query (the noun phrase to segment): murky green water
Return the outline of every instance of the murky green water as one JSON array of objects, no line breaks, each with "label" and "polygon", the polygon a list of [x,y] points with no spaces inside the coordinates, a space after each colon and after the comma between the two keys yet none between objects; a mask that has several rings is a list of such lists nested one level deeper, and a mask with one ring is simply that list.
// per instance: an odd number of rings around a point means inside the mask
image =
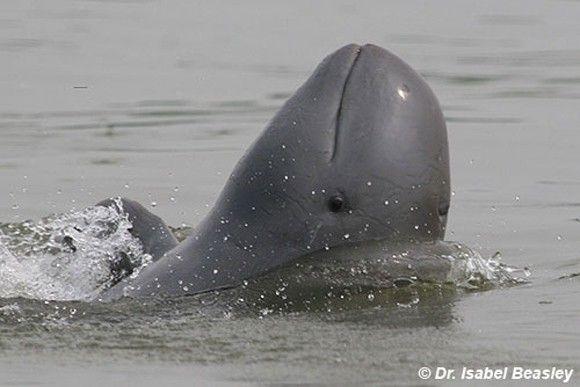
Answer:
[{"label": "murky green water", "polygon": [[102,304],[15,299],[0,300],[0,382],[5,384],[94,385],[224,384],[331,383],[421,384],[416,371],[423,366],[569,366],[580,372],[580,304],[580,180],[578,173],[580,113],[580,3],[575,1],[524,1],[362,2],[252,2],[70,1],[3,1],[0,6],[0,223],[15,222],[86,207],[110,196],[123,195],[149,205],[171,225],[195,225],[208,210],[238,158],[276,110],[326,54],[349,42],[372,42],[393,50],[424,75],[441,100],[448,123],[454,193],[447,239],[464,242],[489,256],[499,250],[508,264],[531,269],[530,284],[469,293],[455,289],[418,290],[419,302],[406,289],[342,308],[339,300],[331,309],[262,314],[260,310],[230,310],[216,299],[194,299]]}]

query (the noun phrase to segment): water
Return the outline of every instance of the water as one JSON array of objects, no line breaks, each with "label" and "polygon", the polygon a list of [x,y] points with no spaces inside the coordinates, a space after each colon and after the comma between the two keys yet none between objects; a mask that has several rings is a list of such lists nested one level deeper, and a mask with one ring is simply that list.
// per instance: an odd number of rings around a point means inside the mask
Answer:
[{"label": "water", "polygon": [[[131,224],[126,215],[120,212],[114,207],[91,206],[81,211],[74,211],[42,219],[36,223],[30,221],[0,225],[0,275],[3,280],[0,286],[0,298],[13,298],[20,297],[45,300],[78,300],[91,301],[117,281],[122,275],[121,262],[125,261],[127,267],[142,268],[151,262],[151,257],[143,252],[142,244],[129,232]],[[132,275],[138,275],[137,269]]]},{"label": "water", "polygon": [[[500,250],[504,263],[532,271],[529,283],[473,292],[453,287],[430,288],[414,287],[354,299],[344,309],[337,295],[329,313],[325,308],[284,313],[229,307],[213,298],[100,304],[11,298],[0,301],[0,381],[7,384],[75,385],[80,377],[90,385],[110,383],[157,385],[164,380],[176,384],[270,384],[285,382],[420,384],[416,370],[425,365],[573,367],[579,372],[580,342],[578,327],[580,196],[577,162],[580,92],[579,2],[572,1],[503,1],[383,2],[251,2],[210,3],[145,1],[54,1],[3,2],[0,6],[0,223],[13,223],[81,210],[107,197],[121,195],[143,202],[173,226],[194,225],[205,215],[238,158],[289,94],[300,84],[324,55],[349,42],[372,42],[393,50],[424,75],[441,101],[448,123],[454,192],[447,239],[460,241],[488,258]],[[87,290],[107,279],[96,274],[95,282],[82,284]]]}]

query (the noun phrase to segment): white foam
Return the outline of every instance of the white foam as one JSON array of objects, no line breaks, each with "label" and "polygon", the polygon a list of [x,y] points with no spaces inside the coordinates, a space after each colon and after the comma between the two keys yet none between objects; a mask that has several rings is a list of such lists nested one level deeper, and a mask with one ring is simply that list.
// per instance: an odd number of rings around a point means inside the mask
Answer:
[{"label": "white foam", "polygon": [[133,266],[140,267],[149,261],[150,257],[143,253],[142,246],[138,240],[129,233],[131,225],[126,215],[121,213],[113,206],[111,208],[99,206],[46,218],[39,221],[0,225],[0,298],[8,298],[21,297],[33,299],[56,300],[89,300],[93,298],[113,280],[110,267],[111,262],[119,258],[121,254],[126,254]]}]

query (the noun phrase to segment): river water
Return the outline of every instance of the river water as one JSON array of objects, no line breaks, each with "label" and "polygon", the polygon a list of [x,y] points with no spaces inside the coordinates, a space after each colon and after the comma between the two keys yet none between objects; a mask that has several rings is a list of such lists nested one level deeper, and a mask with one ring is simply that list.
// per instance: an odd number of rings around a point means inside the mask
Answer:
[{"label": "river water", "polygon": [[120,195],[139,200],[173,226],[193,226],[207,213],[238,158],[288,96],[299,86],[323,57],[344,44],[371,42],[396,52],[424,76],[437,94],[447,119],[450,144],[453,195],[447,239],[460,241],[489,257],[499,251],[505,263],[531,271],[527,284],[473,292],[447,290],[423,296],[416,302],[391,302],[348,310],[259,314],[216,311],[198,300],[126,302],[102,305],[75,301],[61,302],[19,297],[0,300],[0,384],[17,385],[103,385],[159,385],[317,383],[418,385],[431,383],[417,378],[419,367],[571,367],[580,373],[580,275],[580,181],[578,165],[580,144],[580,2],[574,1],[520,0],[512,1],[375,1],[209,2],[20,0],[0,3],[0,223],[16,223],[85,208],[107,197]]}]

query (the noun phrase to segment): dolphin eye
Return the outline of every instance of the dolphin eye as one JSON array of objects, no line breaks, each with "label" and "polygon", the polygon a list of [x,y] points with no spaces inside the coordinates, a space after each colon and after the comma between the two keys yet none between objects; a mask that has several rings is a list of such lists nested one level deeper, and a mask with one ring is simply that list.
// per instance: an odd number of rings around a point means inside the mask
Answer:
[{"label": "dolphin eye", "polygon": [[343,210],[345,206],[345,201],[343,197],[337,195],[332,197],[331,197],[328,202],[328,206],[331,212],[339,212]]},{"label": "dolphin eye", "polygon": [[440,216],[444,216],[448,214],[450,206],[451,205],[447,202],[443,202],[445,203],[441,203],[438,208],[438,212]]}]

